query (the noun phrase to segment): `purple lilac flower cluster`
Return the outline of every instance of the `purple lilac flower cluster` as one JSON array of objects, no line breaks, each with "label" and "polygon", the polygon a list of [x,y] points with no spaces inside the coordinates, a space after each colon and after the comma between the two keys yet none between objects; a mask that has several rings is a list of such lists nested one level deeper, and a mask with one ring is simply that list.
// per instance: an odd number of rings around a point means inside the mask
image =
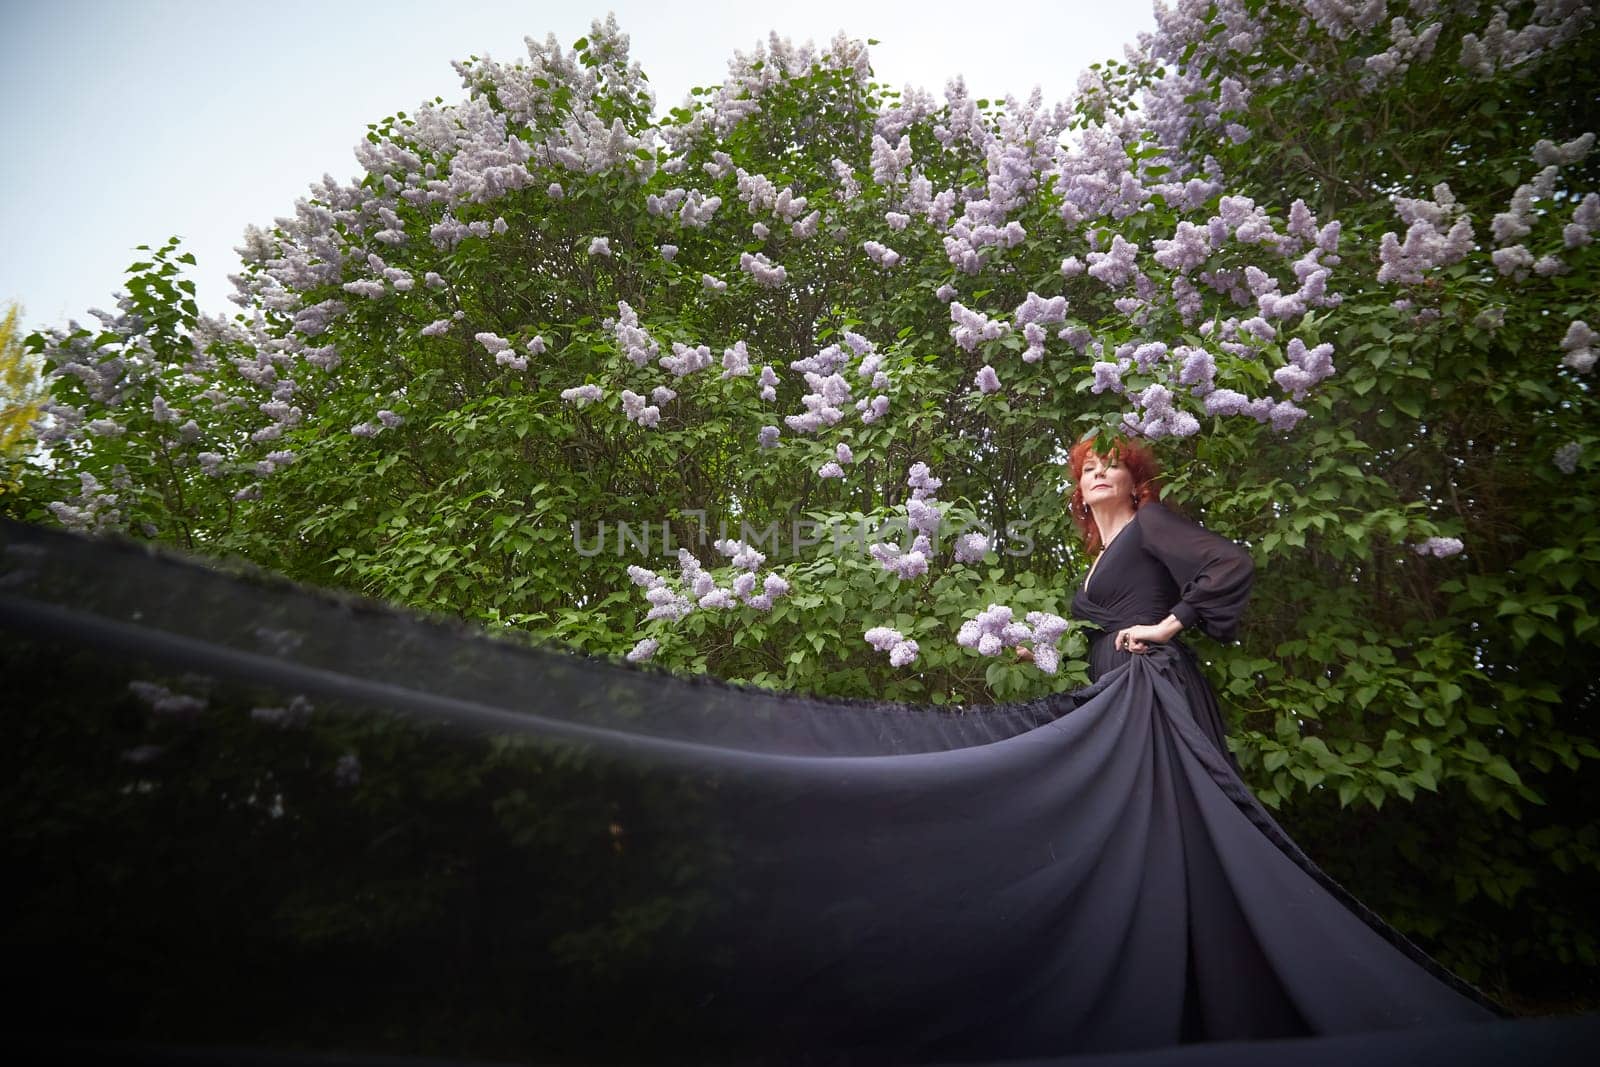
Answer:
[{"label": "purple lilac flower cluster", "polygon": [[1313,386],[1334,373],[1332,359],[1333,347],[1331,343],[1322,343],[1308,350],[1301,338],[1290,339],[1286,353],[1288,364],[1274,372],[1274,381],[1296,401],[1302,400]]},{"label": "purple lilac flower cluster", "polygon": [[[1404,17],[1396,17],[1389,24],[1391,39],[1389,47],[1365,58],[1359,85],[1365,91],[1371,91],[1404,75],[1414,64],[1427,62],[1432,56],[1443,28],[1443,23],[1433,22],[1415,33]],[[1375,6],[1381,11],[1384,5],[1367,4],[1369,8]]]},{"label": "purple lilac flower cluster", "polygon": [[658,360],[658,364],[678,379],[711,366],[714,361],[709,345],[690,346],[679,342],[673,342],[671,355],[662,355]]},{"label": "purple lilac flower cluster", "polygon": [[1441,559],[1455,556],[1463,551],[1464,545],[1460,539],[1434,536],[1429,538],[1413,547],[1418,555],[1430,555]]},{"label": "purple lilac flower cluster", "polygon": [[982,563],[992,546],[988,536],[974,532],[968,532],[957,538],[954,548],[954,557],[957,563],[970,564]]},{"label": "purple lilac flower cluster", "polygon": [[912,493],[906,504],[908,528],[916,534],[909,549],[890,543],[874,543],[868,547],[868,554],[883,567],[904,580],[927,575],[932,552],[932,538],[936,536],[943,517],[942,510],[935,497],[943,482],[932,475],[926,463],[918,461],[909,469],[907,481]]},{"label": "purple lilac flower cluster", "polygon": [[868,240],[863,243],[862,248],[873,261],[883,268],[888,269],[892,268],[900,262],[901,258],[900,254],[893,249],[876,241]]},{"label": "purple lilac flower cluster", "polygon": [[1378,282],[1415,284],[1423,281],[1425,272],[1461,262],[1474,248],[1474,229],[1447,184],[1441,183],[1433,188],[1433,200],[1394,197],[1396,213],[1409,225],[1403,241],[1394,232],[1385,233],[1380,240]]},{"label": "purple lilac flower cluster", "polygon": [[759,283],[766,286],[776,288],[784,286],[787,282],[787,270],[781,265],[773,264],[764,254],[744,252],[740,256],[739,267],[750,274]]},{"label": "purple lilac flower cluster", "polygon": [[722,350],[722,375],[723,381],[732,378],[742,378],[750,373],[750,350],[745,341],[735,341],[730,346]]},{"label": "purple lilac flower cluster", "polygon": [[624,388],[620,395],[621,408],[626,418],[643,428],[654,428],[659,424],[660,414],[659,405],[653,404],[646,405],[646,397]]},{"label": "purple lilac flower cluster", "polygon": [[[1534,147],[1530,157],[1542,168],[1531,181],[1518,185],[1505,211],[1494,215],[1490,228],[1497,245],[1491,254],[1491,260],[1500,274],[1519,282],[1533,275],[1549,277],[1566,273],[1570,269],[1561,253],[1585,246],[1593,241],[1591,235],[1600,223],[1600,194],[1590,193],[1579,199],[1573,190],[1561,187],[1562,170],[1580,164],[1593,149],[1596,139],[1594,132],[1588,132],[1563,144],[1541,139]],[[1562,226],[1562,249],[1537,256],[1526,244],[1543,216],[1557,217],[1549,206],[1563,199],[1578,201],[1567,223]]]},{"label": "purple lilac flower cluster", "polygon": [[979,343],[1000,338],[1010,331],[1008,324],[998,319],[993,319],[969,308],[956,300],[950,303],[950,317],[952,321],[951,336],[960,347],[969,352],[974,351]]},{"label": "purple lilac flower cluster", "polygon": [[1022,356],[1023,362],[1038,363],[1044,357],[1047,325],[1065,323],[1067,308],[1067,298],[1062,295],[1046,298],[1030,290],[1025,299],[1013,312],[1013,322],[1023,333],[1027,346]]},{"label": "purple lilac flower cluster", "polygon": [[581,406],[599,401],[604,398],[604,391],[597,385],[591,383],[562,390],[559,397],[565,402]]},{"label": "purple lilac flower cluster", "polygon": [[697,608],[708,610],[736,609],[740,604],[761,611],[769,611],[775,600],[791,592],[789,581],[774,572],[761,577],[757,572],[766,559],[764,555],[742,541],[726,539],[715,542],[716,551],[729,558],[735,571],[728,585],[722,586],[688,549],[680,548],[677,553],[680,589],[674,589],[667,579],[652,570],[636,565],[628,567],[629,580],[645,590],[646,600],[652,605],[645,620],[665,619],[677,622]]},{"label": "purple lilac flower cluster", "polygon": [[1056,673],[1060,660],[1059,640],[1068,628],[1068,620],[1054,614],[1039,612],[1028,612],[1025,622],[1015,621],[1012,609],[1003,605],[992,604],[972,618],[966,621],[959,628],[956,639],[959,646],[973,649],[986,656],[998,656],[1004,649],[1031,642],[1033,661],[1040,670],[1048,674]]},{"label": "purple lilac flower cluster", "polygon": [[208,700],[201,696],[177,693],[159,684],[141,680],[129,681],[128,688],[154,713],[181,718],[191,718],[208,709]]},{"label": "purple lilac flower cluster", "polygon": [[843,465],[854,463],[853,450],[846,444],[841,442],[835,446],[834,458],[824,463],[817,471],[819,477],[825,479],[841,479],[845,477]]},{"label": "purple lilac flower cluster", "polygon": [[[889,409],[889,397],[880,391],[876,396],[854,399],[848,379],[841,372],[852,358],[858,358],[857,376],[869,378],[868,389],[886,390],[890,383],[889,375],[881,369],[883,358],[870,341],[852,331],[845,331],[843,344],[830,345],[811,356],[792,361],[789,368],[802,373],[809,391],[800,398],[806,410],[802,414],[785,416],[785,424],[798,433],[814,433],[823,428],[838,424],[844,418],[844,406],[852,402],[863,423],[872,423],[883,417]],[[760,378],[763,400],[775,399],[776,375],[770,375],[767,367]]]},{"label": "purple lilac flower cluster", "polygon": [[[89,472],[78,472],[80,492],[69,500],[51,502],[47,508],[66,528],[82,532],[93,533],[114,529],[122,522],[123,514],[117,494]],[[222,462],[219,455],[216,462]]]},{"label": "purple lilac flower cluster", "polygon": [[618,301],[618,315],[611,326],[616,342],[628,360],[636,367],[644,367],[659,355],[660,347],[640,326],[637,314],[625,301]]},{"label": "purple lilac flower cluster", "polygon": [[1552,457],[1552,462],[1561,473],[1571,475],[1576,473],[1584,448],[1577,442],[1569,442],[1556,450]]},{"label": "purple lilac flower cluster", "polygon": [[1509,5],[1497,4],[1481,33],[1466,33],[1461,38],[1459,63],[1461,67],[1482,79],[1493,78],[1501,72],[1521,65],[1576,38],[1593,25],[1595,14],[1593,6],[1576,0],[1534,0],[1527,21],[1514,31],[1510,25]]},{"label": "purple lilac flower cluster", "polygon": [[1588,374],[1594,367],[1596,360],[1595,342],[1600,338],[1583,320],[1575,320],[1570,323],[1561,343],[1563,353],[1562,364],[1583,374]]},{"label": "purple lilac flower cluster", "polygon": [[986,656],[997,656],[1005,647],[1013,647],[1032,639],[1032,631],[1026,624],[1014,621],[1011,608],[1001,605],[991,604],[973,618],[963,622],[957,633],[956,642],[962,647],[973,649]]},{"label": "purple lilac flower cluster", "polygon": [[917,659],[919,652],[916,640],[906,638],[897,630],[882,626],[869,629],[864,634],[866,642],[879,651],[888,653],[891,666],[899,668],[908,665]]}]

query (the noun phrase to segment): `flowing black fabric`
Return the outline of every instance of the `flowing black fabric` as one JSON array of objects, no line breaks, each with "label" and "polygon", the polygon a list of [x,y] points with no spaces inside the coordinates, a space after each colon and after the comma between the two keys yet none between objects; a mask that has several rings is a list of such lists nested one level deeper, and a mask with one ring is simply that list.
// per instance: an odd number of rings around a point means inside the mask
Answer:
[{"label": "flowing black fabric", "polygon": [[1295,847],[1236,775],[1211,691],[1182,641],[1136,656],[1109,648],[1113,629],[1174,614],[1219,637],[1233,633],[1252,580],[1247,553],[1164,508],[1151,504],[1109,546],[1072,608],[1106,630],[1091,646],[1091,687],[1013,706],[947,708],[815,699],[691,679],[521,644],[234,568],[232,573],[141,547],[5,524],[0,549],[0,667],[8,692],[0,742],[7,879],[0,908],[7,960],[34,979],[16,1006],[35,1030],[87,1038],[580,1062],[732,1061],[993,1062],[1232,1040],[1363,1033],[1491,1020],[1499,1010],[1348,896]]}]

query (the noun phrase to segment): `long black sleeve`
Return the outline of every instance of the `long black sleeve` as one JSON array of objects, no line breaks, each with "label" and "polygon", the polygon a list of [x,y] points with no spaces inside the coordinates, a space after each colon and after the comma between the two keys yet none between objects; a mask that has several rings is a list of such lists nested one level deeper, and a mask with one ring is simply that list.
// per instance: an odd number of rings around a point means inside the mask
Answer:
[{"label": "long black sleeve", "polygon": [[1202,630],[1218,640],[1227,641],[1235,636],[1253,584],[1254,566],[1250,554],[1237,544],[1211,532],[1156,502],[1143,506],[1137,514],[1144,549],[1165,566],[1181,591],[1180,600],[1170,609],[1187,630],[1198,623]]}]

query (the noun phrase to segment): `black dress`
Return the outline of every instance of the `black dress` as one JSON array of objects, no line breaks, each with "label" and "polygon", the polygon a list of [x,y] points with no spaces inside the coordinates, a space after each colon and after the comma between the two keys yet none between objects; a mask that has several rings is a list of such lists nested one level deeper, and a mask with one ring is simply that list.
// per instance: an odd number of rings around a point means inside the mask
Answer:
[{"label": "black dress", "polygon": [[1141,872],[1127,883],[1140,887],[1127,929],[1166,927],[1139,942],[1169,979],[1129,982],[1124,992],[1143,1020],[1175,1040],[1324,1034],[1493,1016],[1483,1000],[1354,899],[1306,857],[1241,782],[1217,703],[1193,652],[1181,637],[1141,655],[1114,648],[1115,631],[1134,624],[1154,624],[1173,613],[1190,633],[1196,628],[1221,641],[1235,637],[1255,571],[1248,551],[1157,503],[1150,503],[1113,539],[1072,601],[1072,613],[1100,628],[1090,645],[1090,672],[1102,691],[1085,701],[1072,718],[1096,717],[1091,729],[1118,734],[1107,762],[1137,783],[1114,834],[1144,841]]},{"label": "black dress", "polygon": [[1191,628],[1230,637],[1250,590],[1249,555],[1160,505],[1145,506],[1108,548],[1072,609],[1107,631],[1092,646],[1093,685],[1013,706],[957,708],[824,700],[702,681],[499,640],[369,603],[210,568],[136,545],[98,542],[0,522],[0,672],[13,699],[0,721],[5,807],[0,859],[11,872],[0,914],[0,949],[31,982],[17,1010],[35,1033],[108,1039],[402,1051],[563,1062],[774,1061],[983,1062],[1231,1039],[1350,1034],[1491,1019],[1495,1010],[1354,901],[1300,853],[1238,778],[1210,689],[1181,640],[1137,656],[1113,650],[1110,632],[1175,613]]},{"label": "black dress", "polygon": [[[1071,614],[1095,624],[1102,632],[1090,643],[1090,679],[1096,679],[1125,664],[1135,654],[1114,648],[1114,632],[1130,625],[1158,623],[1169,614],[1175,615],[1188,633],[1197,628],[1220,642],[1234,638],[1251,590],[1255,570],[1248,551],[1178,515],[1157,501],[1138,510],[1133,520],[1106,547],[1088,579],[1072,598]],[[1237,770],[1237,763],[1226,743],[1226,731],[1216,700],[1188,645],[1180,638],[1169,644],[1180,653],[1178,657],[1157,657],[1162,671],[1181,691],[1200,729]]]}]

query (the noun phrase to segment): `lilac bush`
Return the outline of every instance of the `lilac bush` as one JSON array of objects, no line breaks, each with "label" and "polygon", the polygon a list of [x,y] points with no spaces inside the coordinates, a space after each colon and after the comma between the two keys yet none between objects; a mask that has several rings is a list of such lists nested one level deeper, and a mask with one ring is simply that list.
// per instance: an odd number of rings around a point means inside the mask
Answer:
[{"label": "lilac bush", "polygon": [[[1063,448],[1085,432],[1121,433],[1190,453],[1203,437],[1284,448],[1327,413],[1363,313],[1436,321],[1440,282],[1466,271],[1497,294],[1481,321],[1582,276],[1600,215],[1590,131],[1530,137],[1514,187],[1490,214],[1444,181],[1375,180],[1358,198],[1263,194],[1248,172],[1262,135],[1243,120],[1272,100],[1336,75],[1352,100],[1386,98],[1442,64],[1466,80],[1504,77],[1576,42],[1589,9],[1539,2],[1524,16],[1469,3],[1450,14],[1471,33],[1444,33],[1444,8],[1421,2],[1388,19],[1383,5],[1182,0],[1121,61],[1085,73],[1072,100],[975,100],[959,77],[935,94],[874,83],[866,46],[841,36],[822,48],[773,38],[732,59],[725,79],[660,112],[616,22],[600,22],[574,47],[530,40],[526,60],[458,62],[466,99],[392,115],[358,146],[359,179],[317,181],[288,215],[244,233],[232,321],[192,314],[176,333],[127,301],[96,336],[75,326],[39,340],[59,383],[40,432],[62,455],[157,449],[170,473],[153,504],[154,461],[137,475],[62,465],[55,517],[84,528],[164,527],[190,477],[233,521],[305,506],[304,533],[337,574],[377,592],[621,646],[654,639],[675,664],[691,663],[709,614],[739,614],[750,627],[823,559],[858,576],[852,612],[903,586],[936,588],[941,628],[920,623],[924,663],[940,632],[951,650],[982,559],[1016,576],[1005,532],[948,528],[947,515],[1026,514],[1045,531],[1045,560],[1081,562],[1049,484]],[[736,526],[810,517],[901,522],[906,536],[765,554],[774,571],[755,585],[737,556],[714,568],[697,561],[710,539],[687,515],[709,509]],[[609,598],[628,559],[609,549],[576,558],[561,530],[603,517],[679,561],[678,579],[652,578],[630,610]],[[1592,335],[1576,308],[1554,345],[1564,370],[1592,370]],[[361,470],[396,487],[352,509],[338,486]],[[524,566],[540,574],[530,594],[475,594]],[[1446,534],[1420,515],[1394,536],[1428,545]],[[1296,61],[1285,34],[1302,37],[1314,59]],[[942,501],[929,462],[952,482]],[[159,334],[161,361],[141,354]]]}]

